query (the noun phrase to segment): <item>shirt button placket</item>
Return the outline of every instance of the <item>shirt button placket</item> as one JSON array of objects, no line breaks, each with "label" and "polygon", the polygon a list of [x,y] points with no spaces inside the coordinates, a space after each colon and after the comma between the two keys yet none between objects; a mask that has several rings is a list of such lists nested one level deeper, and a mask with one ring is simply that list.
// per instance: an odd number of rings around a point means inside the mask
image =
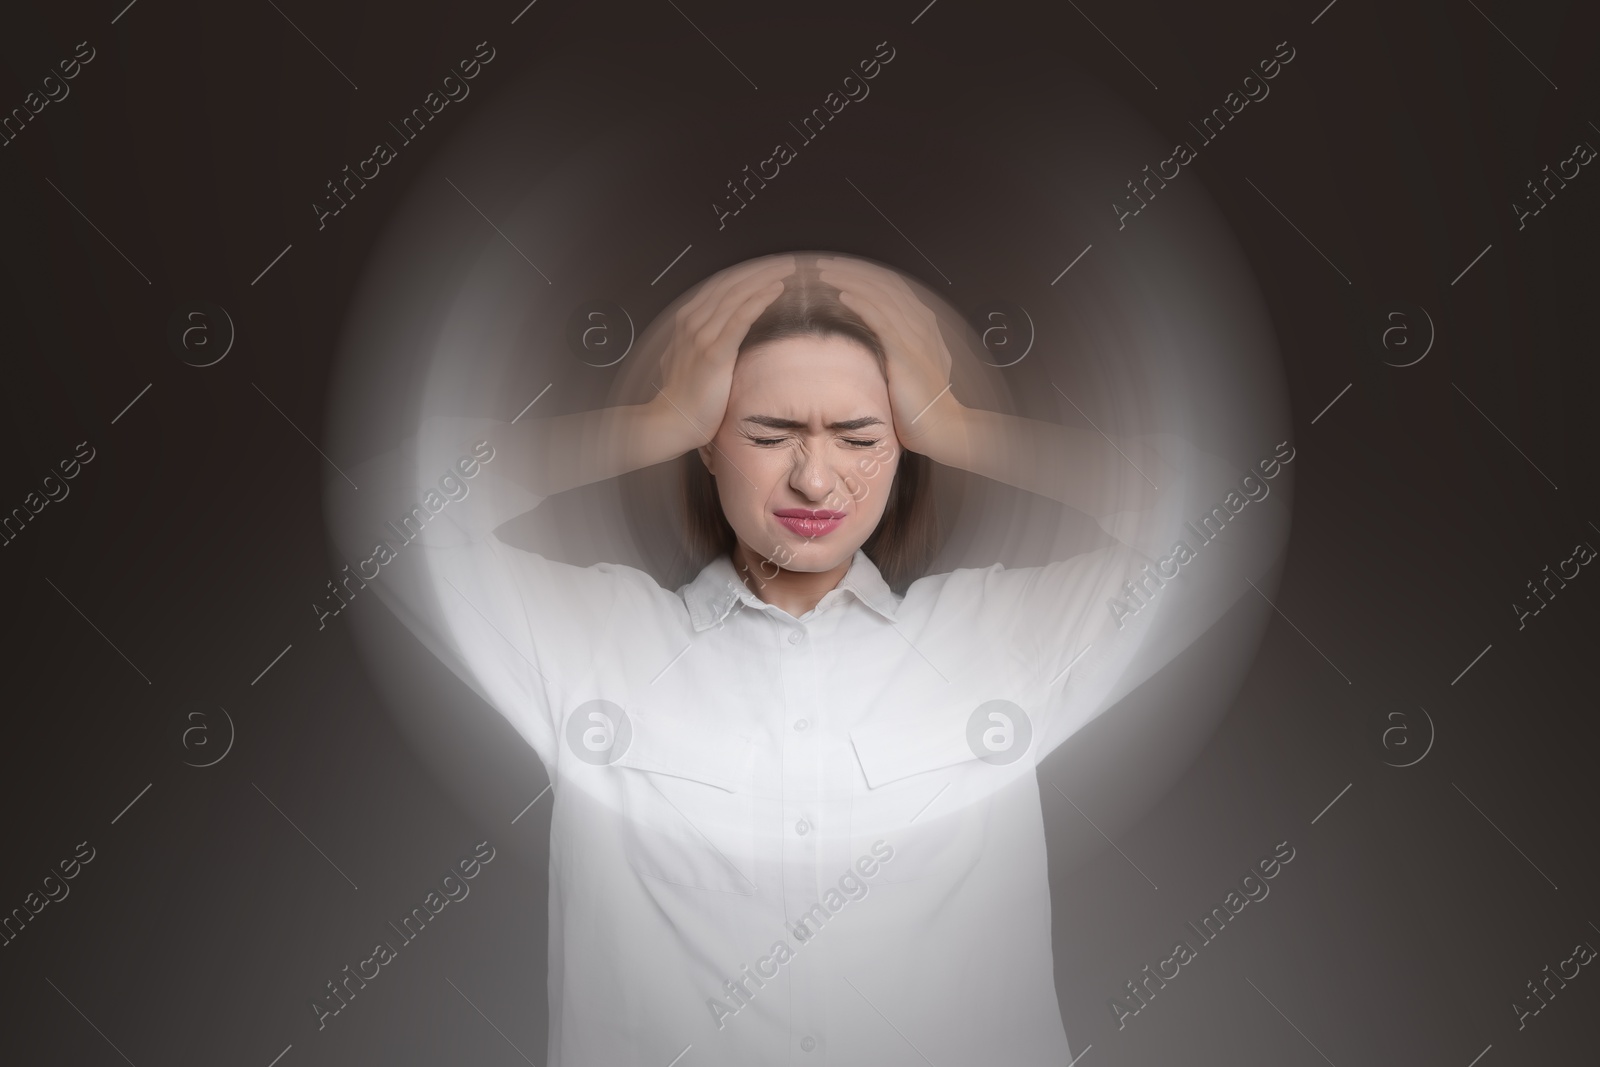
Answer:
[{"label": "shirt button placket", "polygon": [[[785,637],[790,650],[783,658],[784,716],[793,731],[788,743],[782,745],[783,780],[781,784],[786,831],[783,835],[783,872],[791,942],[795,942],[794,926],[820,894],[822,837],[815,822],[828,814],[820,809],[823,753],[827,723],[822,704],[822,680],[816,676],[813,635],[802,625],[795,624]],[[800,958],[791,963],[790,1055],[795,1063],[818,1064],[826,1059],[817,1053],[819,1028],[824,1016],[823,976],[818,973],[817,958]]]}]

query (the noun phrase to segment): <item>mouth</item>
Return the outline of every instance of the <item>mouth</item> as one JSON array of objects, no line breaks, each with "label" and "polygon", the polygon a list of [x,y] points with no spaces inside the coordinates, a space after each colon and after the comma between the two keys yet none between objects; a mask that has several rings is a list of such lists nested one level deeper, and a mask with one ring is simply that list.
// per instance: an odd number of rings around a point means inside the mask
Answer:
[{"label": "mouth", "polygon": [[825,509],[780,509],[773,514],[781,524],[802,537],[813,538],[823,536],[840,525],[845,516],[844,512]]}]

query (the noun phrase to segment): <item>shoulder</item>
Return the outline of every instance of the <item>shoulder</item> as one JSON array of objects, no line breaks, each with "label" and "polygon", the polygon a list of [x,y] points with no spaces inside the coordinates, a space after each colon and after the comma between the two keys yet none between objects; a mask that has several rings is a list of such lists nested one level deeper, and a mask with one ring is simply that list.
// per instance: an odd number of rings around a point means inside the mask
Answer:
[{"label": "shoulder", "polygon": [[585,565],[572,564],[553,559],[541,553],[492,537],[485,543],[506,574],[517,583],[532,609],[538,602],[551,609],[586,615],[602,605],[608,612],[625,607],[631,617],[640,620],[683,615],[683,600],[678,594],[665,588],[651,573],[633,565],[610,561],[600,561]]},{"label": "shoulder", "polygon": [[913,581],[902,596],[901,607],[906,612],[929,614],[969,606],[979,601],[1001,573],[1007,570],[1003,564],[995,563],[984,567],[965,567],[926,575]]},{"label": "shoulder", "polygon": [[929,614],[990,608],[1002,611],[1015,610],[1025,598],[1058,595],[1078,586],[1084,578],[1102,573],[1119,555],[1114,547],[1089,550],[1039,565],[1010,566],[997,562],[981,567],[965,567],[918,578],[906,591],[904,602],[911,611]]}]

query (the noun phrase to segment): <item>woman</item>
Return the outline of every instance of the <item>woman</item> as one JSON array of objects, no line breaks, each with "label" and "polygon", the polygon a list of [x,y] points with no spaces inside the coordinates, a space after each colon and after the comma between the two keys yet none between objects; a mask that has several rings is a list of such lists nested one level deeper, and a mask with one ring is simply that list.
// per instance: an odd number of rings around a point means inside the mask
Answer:
[{"label": "woman", "polygon": [[[548,1061],[551,1065],[1065,1063],[1071,1059],[1055,995],[1037,761],[1159,664],[1134,661],[1153,612],[1131,624],[1106,606],[1140,578],[1146,607],[1170,613],[1181,591],[1156,592],[1142,568],[1171,543],[1179,522],[1153,508],[1157,487],[1178,476],[1176,450],[963,406],[951,387],[952,358],[933,312],[897,274],[856,259],[780,256],[745,263],[714,276],[677,310],[652,401],[515,423],[431,418],[424,437],[476,455],[451,502],[411,511],[405,562],[374,583],[386,604],[526,737],[552,776]],[[676,592],[627,565],[570,566],[498,541],[492,530],[553,494],[685,456],[689,547],[710,560]],[[937,546],[927,485],[930,461],[988,477],[1101,516],[1104,528],[1127,541],[1042,567],[922,573]],[[416,501],[436,463],[413,466],[388,456],[356,476],[365,498],[386,479],[395,500]]]}]

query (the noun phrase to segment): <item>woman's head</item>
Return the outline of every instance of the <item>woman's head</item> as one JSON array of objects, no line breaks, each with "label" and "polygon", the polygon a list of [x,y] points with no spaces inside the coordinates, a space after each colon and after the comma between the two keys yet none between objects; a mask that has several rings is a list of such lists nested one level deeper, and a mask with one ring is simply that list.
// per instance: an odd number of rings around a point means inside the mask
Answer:
[{"label": "woman's head", "polygon": [[[817,281],[814,257],[803,258],[781,294],[751,326],[738,351],[725,418],[711,442],[685,460],[684,478],[691,551],[697,565],[742,543],[746,556],[797,571],[828,571],[848,562],[858,548],[864,549],[892,588],[902,589],[922,573],[937,546],[927,458],[905,450],[895,436],[882,346],[864,322],[838,300],[838,291]],[[811,512],[834,517],[806,521]]]}]

